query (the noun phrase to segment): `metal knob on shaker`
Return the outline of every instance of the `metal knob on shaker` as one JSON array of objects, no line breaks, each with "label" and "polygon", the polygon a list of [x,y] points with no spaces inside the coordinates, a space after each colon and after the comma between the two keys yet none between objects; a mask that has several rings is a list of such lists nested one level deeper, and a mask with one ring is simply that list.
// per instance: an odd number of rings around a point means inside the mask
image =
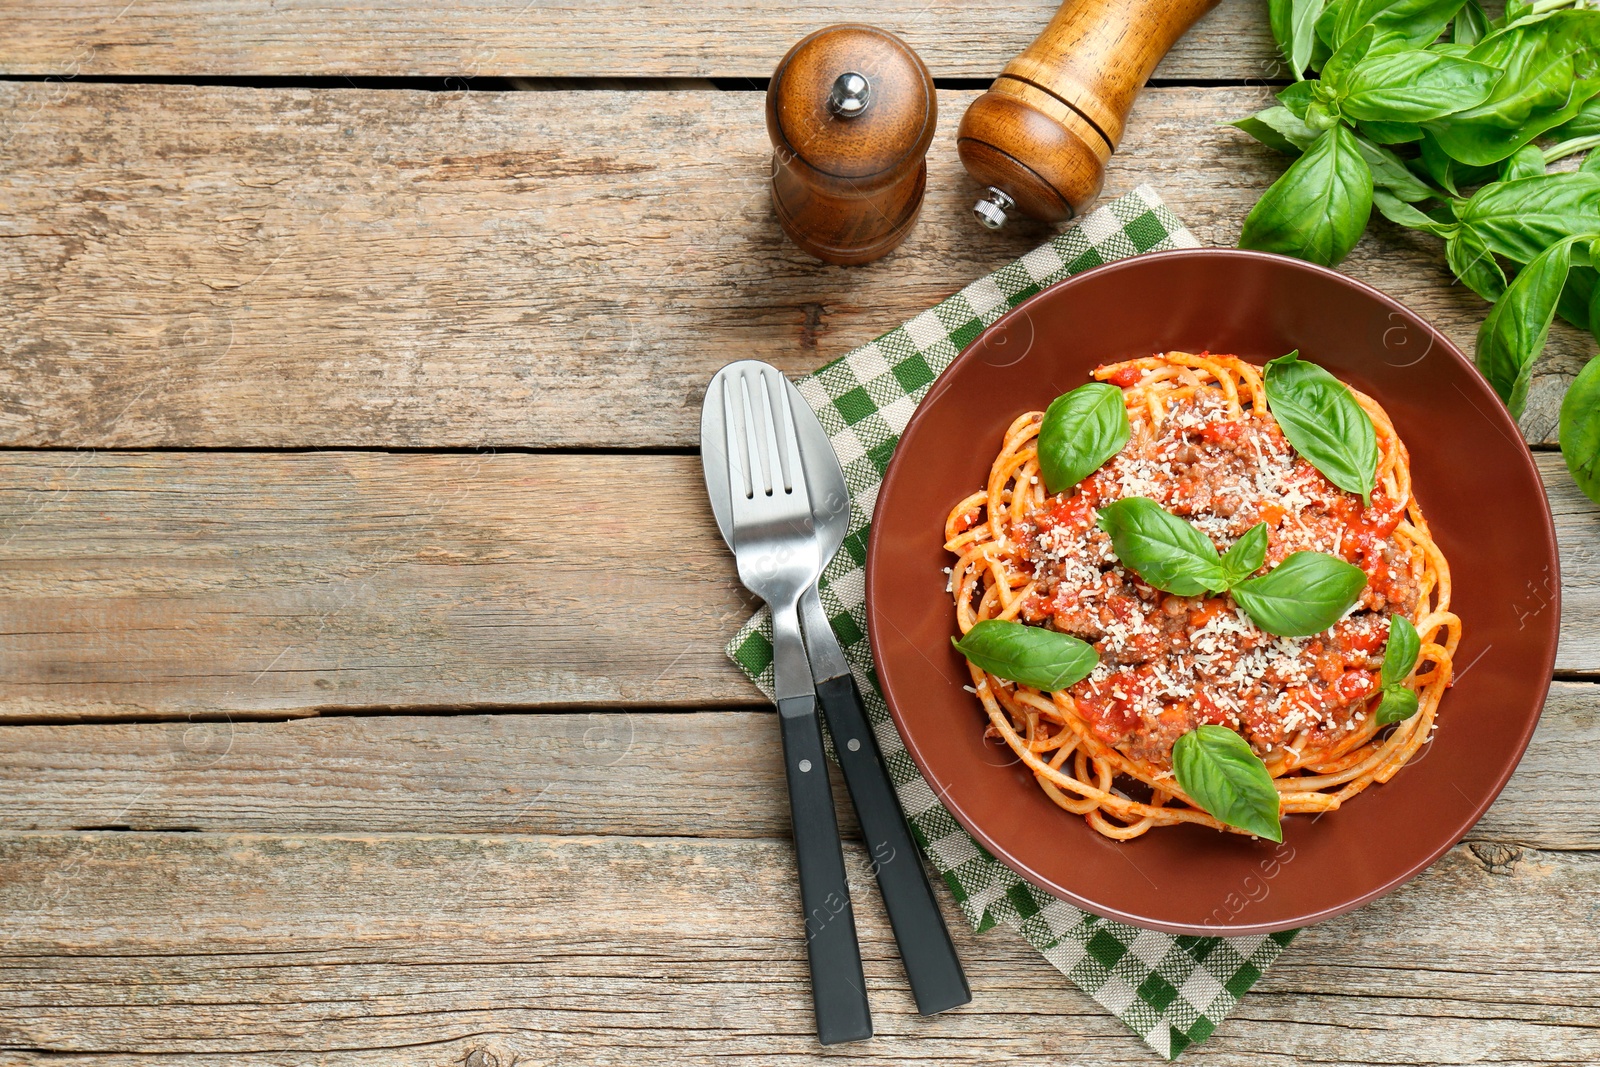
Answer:
[{"label": "metal knob on shaker", "polygon": [[1220,0],[1065,0],[1048,26],[967,109],[958,131],[958,152],[967,171],[987,190],[973,210],[981,224],[997,230],[1013,208],[1039,220],[1057,222],[1072,218],[1094,200],[1102,187],[1105,165],[1121,139],[1129,111],[1148,77],[1177,39]]},{"label": "metal knob on shaker", "polygon": [[782,230],[804,251],[831,264],[863,264],[882,257],[902,242],[916,223],[926,185],[926,154],[936,127],[937,107],[932,77],[918,56],[897,36],[871,26],[844,23],[807,35],[789,51],[775,69],[766,98],[767,127],[774,150],[771,198]]}]

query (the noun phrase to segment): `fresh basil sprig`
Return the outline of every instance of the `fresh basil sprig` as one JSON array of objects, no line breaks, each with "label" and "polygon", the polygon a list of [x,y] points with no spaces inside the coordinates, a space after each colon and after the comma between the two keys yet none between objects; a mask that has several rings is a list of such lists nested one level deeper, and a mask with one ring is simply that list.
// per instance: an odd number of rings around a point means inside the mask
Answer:
[{"label": "fresh basil sprig", "polygon": [[1088,676],[1100,660],[1093,646],[1077,638],[1041,627],[1005,620],[984,620],[977,623],[960,639],[952,638],[953,646],[972,663],[995,676],[1049,692],[1063,690]]},{"label": "fresh basil sprig", "polygon": [[1047,492],[1054,494],[1071,488],[1121,450],[1130,437],[1130,427],[1122,390],[1105,382],[1090,382],[1057,397],[1050,405],[1043,418],[1037,440],[1039,463]]},{"label": "fresh basil sprig", "polygon": [[1323,368],[1299,358],[1296,350],[1266,364],[1265,387],[1269,409],[1292,446],[1336,487],[1359,495],[1369,507],[1376,479],[1377,454],[1376,431],[1371,419],[1344,384]]},{"label": "fresh basil sprig", "polygon": [[1172,752],[1174,778],[1183,792],[1201,808],[1224,823],[1275,842],[1282,841],[1281,812],[1279,794],[1264,763],[1238,733],[1224,726],[1202,725],[1178,738]]},{"label": "fresh basil sprig", "polygon": [[1392,615],[1389,622],[1390,630],[1380,675],[1381,697],[1375,716],[1380,726],[1407,720],[1418,711],[1419,704],[1417,693],[1403,684],[1416,665],[1420,649],[1420,636],[1411,622],[1401,615]]},{"label": "fresh basil sprig", "polygon": [[1269,537],[1267,525],[1259,522],[1220,556],[1210,538],[1191,523],[1175,515],[1146,497],[1127,497],[1098,508],[1097,525],[1110,536],[1117,559],[1152,586],[1181,597],[1230,591],[1249,617],[1261,629],[1279,636],[1308,636],[1326,630],[1354,604],[1367,580],[1363,570],[1333,556],[1315,552],[1294,552],[1277,567],[1258,578],[1249,577],[1264,563]]},{"label": "fresh basil sprig", "polygon": [[[1562,286],[1555,286],[1556,259],[1539,260],[1559,242],[1600,232],[1600,11],[1582,0],[1507,0],[1503,15],[1490,19],[1478,0],[1269,0],[1270,25],[1296,81],[1278,94],[1281,105],[1234,124],[1276,150],[1299,157],[1265,193],[1243,227],[1240,244],[1333,265],[1356,244],[1368,218],[1360,192],[1361,176],[1345,148],[1354,144],[1372,181],[1371,205],[1394,224],[1443,238],[1448,265],[1460,280],[1491,303],[1501,300],[1517,271],[1533,274],[1486,331],[1479,356],[1505,399],[1520,407],[1518,379],[1544,344],[1548,290],[1560,288],[1553,313],[1600,338],[1600,274],[1576,246]],[[1587,152],[1577,171],[1548,172],[1555,161]],[[1598,504],[1600,489],[1569,457],[1569,466]]]},{"label": "fresh basil sprig", "polygon": [[1340,619],[1358,600],[1368,580],[1362,569],[1335,556],[1313,551],[1300,551],[1291,554],[1280,564],[1263,575],[1238,584],[1231,589],[1232,595],[1257,627],[1274,635],[1292,637],[1310,636],[1325,631]]}]

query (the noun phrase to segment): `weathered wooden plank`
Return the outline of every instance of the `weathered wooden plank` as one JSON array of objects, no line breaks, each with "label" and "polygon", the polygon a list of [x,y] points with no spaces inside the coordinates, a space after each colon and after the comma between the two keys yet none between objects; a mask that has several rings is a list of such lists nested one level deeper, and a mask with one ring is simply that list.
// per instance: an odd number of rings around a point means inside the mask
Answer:
[{"label": "weathered wooden plank", "polygon": [[[0,84],[0,288],[0,444],[83,447],[356,446],[685,447],[697,440],[699,395],[713,370],[733,358],[760,357],[800,374],[878,334],[1040,242],[1048,231],[1026,226],[991,236],[969,216],[976,189],[956,162],[952,135],[972,92],[942,92],[940,129],[930,154],[929,193],[919,226],[902,249],[868,268],[823,267],[786,243],[772,219],[765,181],[770,161],[760,94],[725,92],[435,93],[51,83]],[[1255,196],[1283,170],[1284,160],[1221,122],[1269,101],[1266,89],[1153,89],[1142,98],[1107,178],[1108,196],[1150,181],[1208,244],[1231,245]],[[1346,268],[1407,302],[1469,348],[1486,306],[1449,277],[1437,239],[1399,232],[1380,219]],[[1526,427],[1534,440],[1551,440],[1559,389],[1593,349],[1592,339],[1560,324],[1534,383]]]},{"label": "weathered wooden plank", "polygon": [[[342,836],[0,834],[0,899],[8,931],[0,953],[0,1046],[41,1054],[63,1052],[228,1058],[230,1062],[371,1062],[360,1057],[382,1048],[392,1063],[436,1065],[461,1059],[474,1040],[501,1058],[574,1063],[730,1062],[752,1056],[776,1065],[815,1061],[789,845],[785,841],[389,835]],[[1592,919],[1600,862],[1594,854],[1474,850],[1462,845],[1410,886],[1359,913],[1309,929],[1196,1057],[1197,1062],[1578,1063],[1600,1058],[1600,935]],[[1147,1063],[1151,1053],[1009,932],[974,936],[951,908],[950,920],[976,992],[972,1006],[932,1019],[916,1018],[874,893],[855,893],[878,1037],[848,1050],[851,1062],[1062,1062]],[[864,882],[864,855],[851,846],[851,872]]]},{"label": "weathered wooden plank", "polygon": [[[255,0],[144,0],[134,6],[116,0],[12,0],[0,9],[0,72],[70,76],[163,75],[545,76],[768,77],[790,45],[815,29],[835,23],[867,21],[902,35],[938,76],[991,78],[1042,30],[1057,6],[1047,0],[1005,0],[978,6],[946,0],[897,0],[864,7],[832,0],[800,6],[765,0],[728,0],[696,5],[608,0],[591,3],[495,0],[467,5],[438,5],[416,0],[364,0],[336,5]],[[1246,0],[1227,0],[1178,44],[1154,76],[1161,79],[1254,80],[1285,77],[1261,6]]]},{"label": "weathered wooden plank", "polygon": [[[322,709],[362,710],[563,707],[728,707],[763,702],[721,652],[756,602],[740,588],[710,516],[696,456],[430,455],[363,453],[82,453],[6,452],[0,473],[0,718],[23,720],[313,714]],[[1574,488],[1557,453],[1538,457],[1555,504],[1564,556],[1562,671],[1600,671],[1600,512]]]},{"label": "weathered wooden plank", "polygon": [[[615,711],[500,715],[333,717],[283,721],[0,726],[0,830],[130,829],[276,833],[431,832],[742,838],[784,837],[789,826],[775,720],[768,712],[663,713]],[[1550,849],[1600,849],[1600,829],[1592,818],[1592,800],[1600,788],[1593,752],[1600,739],[1600,684],[1557,682],[1518,773],[1468,840]],[[842,807],[847,834],[855,830],[846,804]]]}]

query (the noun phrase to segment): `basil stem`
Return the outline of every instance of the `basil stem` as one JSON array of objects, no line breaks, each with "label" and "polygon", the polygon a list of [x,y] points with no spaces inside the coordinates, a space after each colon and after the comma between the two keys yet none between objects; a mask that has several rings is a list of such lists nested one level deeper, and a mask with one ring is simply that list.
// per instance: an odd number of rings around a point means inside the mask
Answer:
[{"label": "basil stem", "polygon": [[1040,469],[1048,492],[1054,494],[1070,489],[1120,451],[1129,439],[1130,427],[1122,390],[1107,383],[1092,381],[1054,399],[1044,415],[1037,441]]},{"label": "basil stem", "polygon": [[1217,550],[1210,538],[1189,522],[1172,514],[1155,501],[1144,497],[1126,497],[1099,508],[1097,523],[1111,538],[1118,559],[1151,586],[1184,597],[1225,591],[1229,583]]},{"label": "basil stem", "polygon": [[1172,752],[1173,772],[1178,785],[1194,803],[1223,823],[1275,842],[1282,841],[1281,808],[1278,792],[1264,763],[1237,732],[1217,725],[1202,725],[1178,738]]},{"label": "basil stem", "polygon": [[1087,677],[1100,660],[1093,646],[1077,638],[1040,627],[1004,620],[984,620],[977,623],[960,639],[952,638],[953,646],[972,663],[995,676],[1045,691],[1060,691]]},{"label": "basil stem", "polygon": [[1341,559],[1321,552],[1299,551],[1292,554],[1265,575],[1242,582],[1232,588],[1232,595],[1258,628],[1278,636],[1303,637],[1323,632],[1339,620],[1358,600],[1367,582],[1365,571]]},{"label": "basil stem", "polygon": [[1378,457],[1374,424],[1346,386],[1324,368],[1299,359],[1297,350],[1266,364],[1265,386],[1269,409],[1292,446],[1336,487],[1357,494],[1370,506]]}]

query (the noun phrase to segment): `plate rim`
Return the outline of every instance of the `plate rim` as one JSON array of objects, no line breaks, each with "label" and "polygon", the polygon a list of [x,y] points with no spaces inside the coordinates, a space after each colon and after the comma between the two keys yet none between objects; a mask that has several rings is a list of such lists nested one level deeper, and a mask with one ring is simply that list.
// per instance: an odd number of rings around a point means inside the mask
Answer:
[{"label": "plate rim", "polygon": [[[957,801],[949,794],[939,802],[975,841],[1031,885],[1086,912],[1129,925],[1181,935],[1210,936],[1262,935],[1293,930],[1349,913],[1397,889],[1427,870],[1465,837],[1498,798],[1523,759],[1547,702],[1560,638],[1561,594],[1560,556],[1548,494],[1541,492],[1542,507],[1539,511],[1545,549],[1556,570],[1552,603],[1555,634],[1540,665],[1539,699],[1491,787],[1422,859],[1349,901],[1282,920],[1192,925],[1139,915],[1080,895],[1042,876],[983,831]],[[1181,258],[1220,257],[1273,262],[1357,290],[1420,323],[1433,343],[1473,375],[1479,372],[1446,335],[1421,315],[1375,287],[1337,271],[1285,255],[1243,249],[1197,248],[1144,253],[1102,264],[1053,283],[1004,312],[962,349],[940,373],[901,431],[899,441],[909,435],[941,393],[940,383],[990,337],[1036,303],[1086,278]],[[926,760],[883,678],[880,628],[875,625],[877,589],[874,573],[881,548],[879,519],[904,456],[897,443],[875,498],[866,555],[864,587],[868,637],[879,689],[909,755],[925,780],[930,776]],[[1504,405],[1497,402],[1492,417],[1515,443],[1524,474],[1543,489],[1543,482],[1528,444]]]}]

